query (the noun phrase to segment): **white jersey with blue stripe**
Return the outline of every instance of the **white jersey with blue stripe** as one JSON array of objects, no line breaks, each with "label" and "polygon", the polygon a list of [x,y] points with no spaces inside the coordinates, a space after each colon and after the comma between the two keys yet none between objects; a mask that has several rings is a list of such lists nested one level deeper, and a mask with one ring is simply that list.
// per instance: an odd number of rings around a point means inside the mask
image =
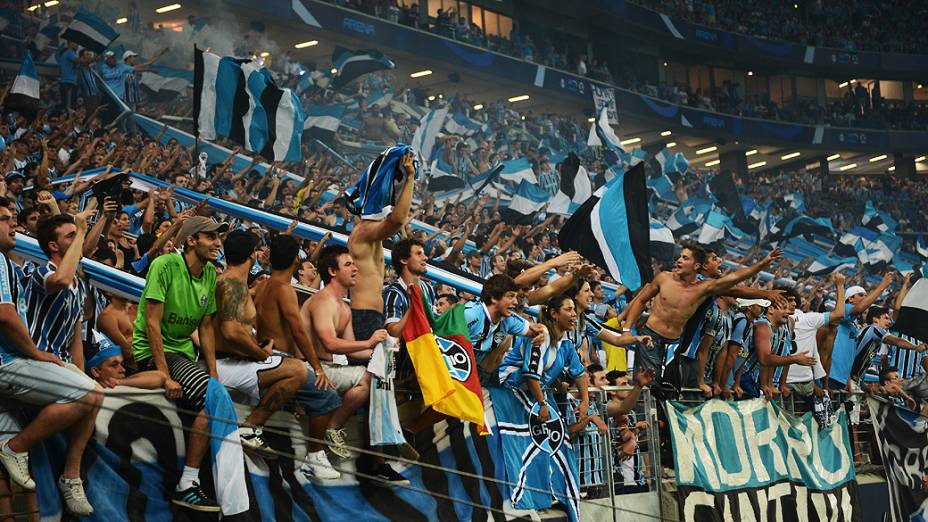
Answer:
[{"label": "white jersey with blue stripe", "polygon": [[66,288],[52,294],[46,291],[46,279],[58,269],[52,262],[39,266],[31,264],[26,267],[25,290],[27,305],[27,324],[32,338],[39,350],[50,352],[66,362],[71,362],[70,343],[82,320],[87,290],[85,282],[78,278]]}]

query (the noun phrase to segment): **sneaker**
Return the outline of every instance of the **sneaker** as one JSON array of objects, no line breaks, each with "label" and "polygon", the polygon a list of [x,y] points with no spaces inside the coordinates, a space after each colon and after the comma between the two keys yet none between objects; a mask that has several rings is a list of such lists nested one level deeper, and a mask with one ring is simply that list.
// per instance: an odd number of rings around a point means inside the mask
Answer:
[{"label": "sneaker", "polygon": [[67,479],[63,476],[59,478],[58,485],[62,495],[67,511],[73,515],[79,517],[83,517],[91,515],[94,511],[87,498],[83,486],[81,478]]},{"label": "sneaker", "polygon": [[256,454],[265,459],[276,459],[277,456],[273,449],[263,440],[262,436],[263,432],[261,427],[243,427],[238,429],[243,450]]},{"label": "sneaker", "polygon": [[30,474],[29,467],[29,457],[28,452],[11,454],[7,452],[8,440],[0,442],[0,461],[13,481],[27,491],[35,491],[36,485]]},{"label": "sneaker", "polygon": [[192,486],[185,490],[175,490],[172,497],[172,503],[193,510],[201,512],[219,512],[220,508],[218,504],[209,498],[201,488],[198,482],[194,481]]},{"label": "sneaker", "polygon": [[372,475],[374,479],[389,486],[407,486],[411,484],[411,482],[397,472],[390,466],[385,463],[373,470]]},{"label": "sneaker", "polygon": [[334,480],[341,477],[340,472],[335,469],[329,461],[324,451],[319,451],[307,454],[304,461],[300,468],[301,473],[309,480],[315,479],[320,480]]},{"label": "sneaker", "polygon": [[344,429],[326,429],[325,436],[325,441],[331,451],[335,455],[344,459],[347,459],[351,457],[351,453],[347,446],[345,441],[346,435]]}]

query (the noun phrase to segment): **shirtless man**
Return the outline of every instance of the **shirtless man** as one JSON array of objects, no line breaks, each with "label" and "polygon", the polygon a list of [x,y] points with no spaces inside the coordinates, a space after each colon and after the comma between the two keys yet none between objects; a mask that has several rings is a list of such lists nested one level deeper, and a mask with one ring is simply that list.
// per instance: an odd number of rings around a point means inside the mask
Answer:
[{"label": "shirtless man", "polygon": [[[342,397],[342,406],[334,412],[327,427],[325,441],[336,455],[350,454],[345,443],[345,433],[342,428],[353,413],[369,401],[371,376],[366,370],[366,365],[375,346],[386,339],[389,333],[384,329],[377,329],[365,340],[356,340],[351,310],[344,300],[349,289],[357,289],[359,270],[346,247],[339,245],[332,245],[323,249],[319,261],[319,271],[325,286],[321,291],[305,302],[301,310],[304,319],[310,326],[312,342],[327,374]],[[395,485],[408,484],[407,480],[380,460],[372,472],[381,481]]]},{"label": "shirtless man", "polygon": [[135,370],[137,366],[132,356],[132,347],[133,323],[136,311],[131,308],[128,300],[115,294],[106,293],[108,304],[101,312],[97,318],[95,327],[121,349],[122,364],[125,368]]},{"label": "shirtless man", "polygon": [[[356,269],[357,285],[352,289],[350,306],[354,334],[361,339],[369,338],[376,331],[384,328],[383,312],[384,308],[383,292],[385,271],[384,254],[382,242],[397,233],[406,223],[409,217],[416,171],[414,161],[414,154],[410,151],[402,158],[400,167],[403,171],[405,178],[403,186],[397,197],[393,211],[382,220],[362,219],[353,229],[348,240],[348,251]],[[325,279],[325,269],[321,267],[321,255],[320,257],[319,273]],[[354,356],[361,357],[361,353]]]},{"label": "shirtless man", "polygon": [[636,323],[646,303],[654,299],[646,325],[638,333],[651,336],[653,343],[651,347],[639,346],[634,359],[634,371],[636,375],[644,370],[653,369],[659,376],[663,376],[667,347],[677,342],[687,322],[704,300],[712,295],[723,293],[738,283],[752,277],[782,255],[782,249],[776,248],[758,263],[715,279],[697,280],[696,275],[700,264],[695,247],[683,247],[672,272],[660,272],[630,304],[625,324],[630,326]]},{"label": "shirtless man", "polygon": [[256,452],[267,458],[277,457],[262,438],[262,427],[274,412],[282,408],[307,378],[306,367],[297,360],[273,355],[273,340],[260,341],[252,334],[256,318],[256,309],[248,290],[248,275],[257,257],[258,237],[250,232],[235,230],[227,236],[223,247],[228,269],[217,279],[216,291],[217,311],[215,318],[218,381],[237,394],[239,400],[250,405],[257,405],[244,421],[239,429],[241,441],[244,449]]},{"label": "shirtless man", "polygon": [[309,417],[308,426],[309,439],[305,460],[300,469],[308,478],[325,479],[338,479],[340,475],[329,462],[322,444],[311,441],[323,439],[332,414],[341,404],[341,400],[320,363],[301,315],[296,292],[291,283],[291,279],[300,265],[298,242],[292,236],[284,234],[273,239],[270,245],[270,261],[272,273],[255,295],[255,303],[257,310],[257,337],[263,339],[270,339],[276,351],[305,361],[309,375],[296,393],[296,401],[305,408]]}]

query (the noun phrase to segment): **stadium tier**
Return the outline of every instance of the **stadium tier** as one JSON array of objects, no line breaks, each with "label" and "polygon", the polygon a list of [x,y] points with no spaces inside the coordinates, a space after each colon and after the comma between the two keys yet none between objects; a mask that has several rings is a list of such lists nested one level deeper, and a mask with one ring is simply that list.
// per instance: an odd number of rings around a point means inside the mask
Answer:
[{"label": "stadium tier", "polygon": [[483,520],[913,520],[924,515],[928,477],[922,457],[928,444],[928,327],[928,162],[928,90],[920,83],[928,50],[916,25],[921,5],[624,1],[571,4],[516,0],[316,0],[125,2],[59,1],[0,5],[0,427],[0,520]]}]

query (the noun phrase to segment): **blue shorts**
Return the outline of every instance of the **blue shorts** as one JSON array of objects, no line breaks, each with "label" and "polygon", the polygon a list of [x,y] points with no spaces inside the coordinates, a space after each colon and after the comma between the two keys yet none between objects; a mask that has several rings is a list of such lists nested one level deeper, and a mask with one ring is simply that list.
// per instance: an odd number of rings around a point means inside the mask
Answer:
[{"label": "blue shorts", "polygon": [[295,395],[295,400],[306,409],[309,415],[324,415],[330,413],[338,408],[341,404],[341,399],[337,392],[333,389],[320,389],[315,386],[316,378],[313,368],[307,364],[308,374],[307,379],[297,391]]},{"label": "blue shorts", "polygon": [[753,375],[746,373],[742,373],[740,381],[740,385],[746,396],[753,398],[759,398],[761,394],[760,388]]}]

